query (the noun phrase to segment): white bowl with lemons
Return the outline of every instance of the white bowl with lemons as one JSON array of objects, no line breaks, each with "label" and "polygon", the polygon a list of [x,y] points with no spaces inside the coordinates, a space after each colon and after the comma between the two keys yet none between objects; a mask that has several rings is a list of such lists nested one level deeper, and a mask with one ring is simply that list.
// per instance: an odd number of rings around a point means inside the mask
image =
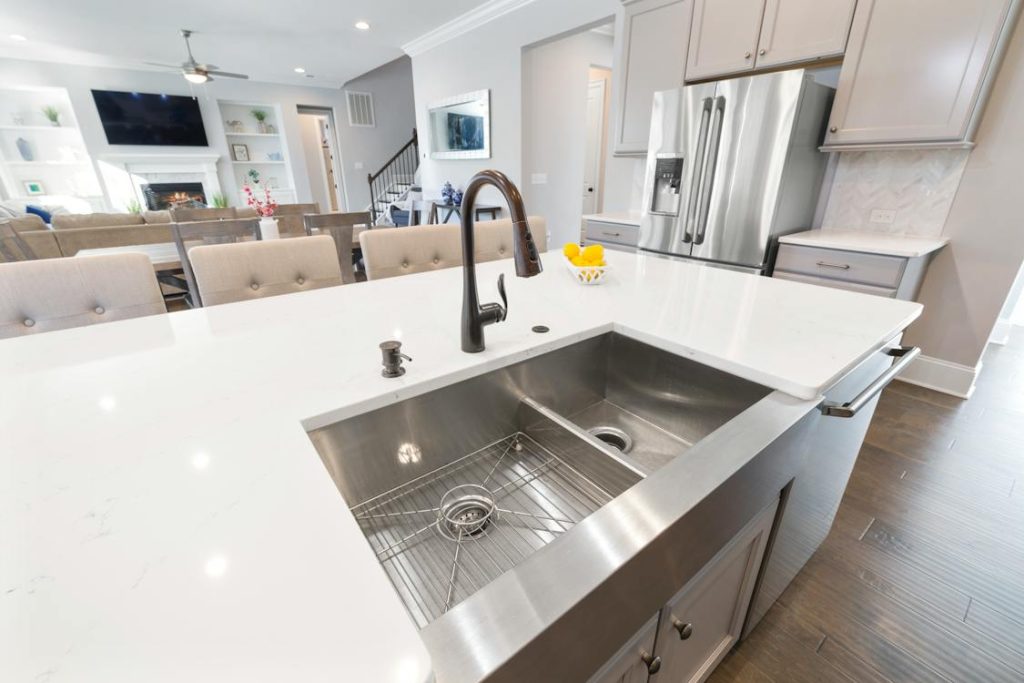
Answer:
[{"label": "white bowl with lemons", "polygon": [[604,246],[597,244],[591,245],[581,248],[579,244],[573,243],[566,243],[563,248],[563,258],[569,271],[577,282],[583,285],[594,285],[599,284],[607,278],[609,268],[604,257]]}]

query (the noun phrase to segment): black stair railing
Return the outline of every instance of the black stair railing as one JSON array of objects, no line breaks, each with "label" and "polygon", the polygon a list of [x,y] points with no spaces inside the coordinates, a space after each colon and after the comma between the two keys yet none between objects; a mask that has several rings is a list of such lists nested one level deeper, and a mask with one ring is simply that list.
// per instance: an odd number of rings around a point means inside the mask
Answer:
[{"label": "black stair railing", "polygon": [[398,197],[413,184],[419,160],[417,131],[414,129],[410,140],[375,173],[368,174],[371,202],[370,209],[373,221],[376,223],[378,216],[386,210],[391,201]]}]

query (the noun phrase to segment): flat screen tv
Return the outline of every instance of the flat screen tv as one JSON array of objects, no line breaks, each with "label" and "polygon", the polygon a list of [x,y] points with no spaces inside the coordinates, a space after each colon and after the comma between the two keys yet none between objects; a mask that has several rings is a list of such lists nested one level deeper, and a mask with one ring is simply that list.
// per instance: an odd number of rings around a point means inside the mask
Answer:
[{"label": "flat screen tv", "polygon": [[198,101],[194,97],[131,92],[91,90],[109,145],[208,146]]}]

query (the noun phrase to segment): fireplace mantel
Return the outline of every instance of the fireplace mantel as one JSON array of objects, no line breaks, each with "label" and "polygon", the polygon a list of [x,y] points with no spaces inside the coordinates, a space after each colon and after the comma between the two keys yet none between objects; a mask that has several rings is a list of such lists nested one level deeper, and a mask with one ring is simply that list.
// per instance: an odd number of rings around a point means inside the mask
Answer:
[{"label": "fireplace mantel", "polygon": [[216,165],[222,156],[207,151],[196,153],[166,152],[112,153],[97,155],[101,171],[115,205],[126,206],[133,200],[145,206],[144,186],[150,183],[177,182],[201,182],[207,199],[222,193]]}]

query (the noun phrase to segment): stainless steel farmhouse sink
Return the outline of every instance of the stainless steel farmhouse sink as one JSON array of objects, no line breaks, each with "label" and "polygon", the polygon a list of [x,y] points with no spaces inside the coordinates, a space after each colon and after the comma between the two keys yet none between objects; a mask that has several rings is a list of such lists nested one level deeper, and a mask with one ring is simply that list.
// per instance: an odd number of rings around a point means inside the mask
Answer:
[{"label": "stainless steel farmhouse sink", "polygon": [[573,527],[649,474],[767,395],[771,390],[616,334],[607,334],[462,382],[312,431],[309,435],[325,465],[411,615],[423,628],[548,544],[572,533]]}]

